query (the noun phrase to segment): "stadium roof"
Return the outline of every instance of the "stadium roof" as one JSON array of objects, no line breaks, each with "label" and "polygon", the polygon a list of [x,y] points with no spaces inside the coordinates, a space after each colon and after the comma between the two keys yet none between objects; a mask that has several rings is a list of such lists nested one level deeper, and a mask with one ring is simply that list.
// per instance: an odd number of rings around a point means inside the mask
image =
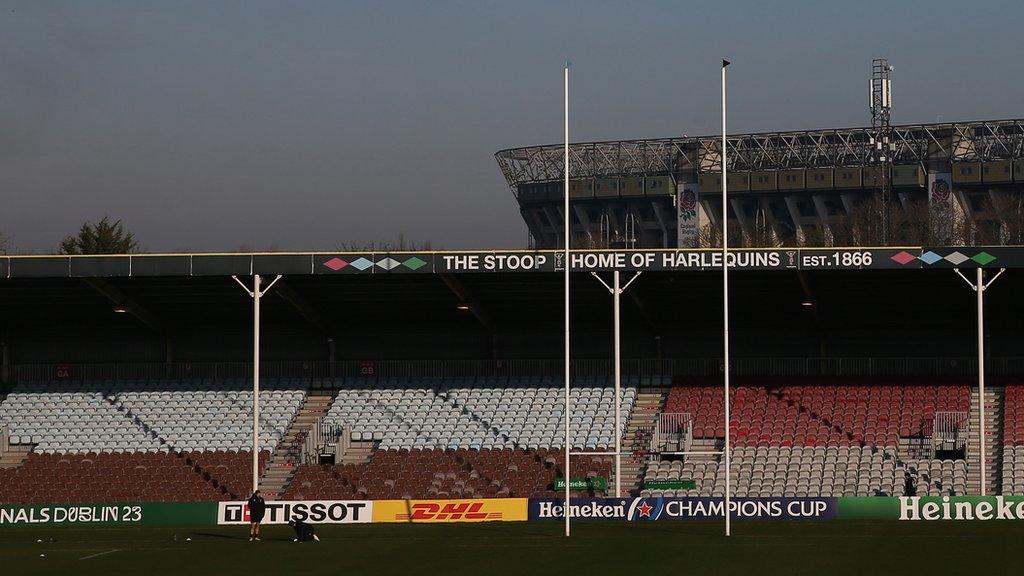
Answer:
[{"label": "stadium roof", "polygon": [[[727,138],[729,171],[794,169],[868,165],[873,163],[875,128],[863,127],[731,135]],[[667,174],[691,170],[703,173],[720,171],[720,135],[699,137],[682,137],[575,143],[570,145],[571,179]],[[932,161],[978,161],[1015,160],[1024,158],[1024,119],[998,120],[892,126],[891,140],[893,144],[892,159],[894,164],[917,164]],[[495,158],[514,193],[520,183],[556,181],[564,177],[563,143],[506,149],[496,153]]]}]

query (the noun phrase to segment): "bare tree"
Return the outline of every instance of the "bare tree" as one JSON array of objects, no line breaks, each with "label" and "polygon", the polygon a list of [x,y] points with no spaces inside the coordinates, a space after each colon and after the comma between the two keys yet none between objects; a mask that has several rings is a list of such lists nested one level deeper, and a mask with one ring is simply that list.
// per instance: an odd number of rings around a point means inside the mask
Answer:
[{"label": "bare tree", "polygon": [[416,242],[407,241],[404,234],[399,234],[397,241],[393,242],[389,241],[363,243],[343,243],[338,245],[337,250],[341,252],[390,252],[413,251],[428,251],[437,249],[430,241]]}]

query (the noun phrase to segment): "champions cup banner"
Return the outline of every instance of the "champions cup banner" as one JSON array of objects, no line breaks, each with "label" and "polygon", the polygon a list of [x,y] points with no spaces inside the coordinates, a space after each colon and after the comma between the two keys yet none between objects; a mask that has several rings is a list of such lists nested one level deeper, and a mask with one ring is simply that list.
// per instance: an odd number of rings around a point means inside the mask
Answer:
[{"label": "champions cup banner", "polygon": [[[725,498],[686,498],[645,497],[641,498],[580,498],[571,500],[570,509],[572,519],[591,519],[637,521],[680,520],[712,520],[724,518]],[[737,498],[730,500],[731,518],[755,520],[828,520],[837,518],[837,502],[835,498]],[[529,499],[529,520],[546,520],[565,519],[564,499]]]},{"label": "champions cup banner", "polygon": [[373,514],[373,522],[431,523],[504,521],[527,521],[527,498],[511,498],[507,499],[495,498],[490,499],[422,500],[392,500],[374,501]]},{"label": "champions cup banner", "polygon": [[[286,524],[291,519],[300,520],[312,524],[333,524],[368,523],[372,521],[374,505],[373,501],[268,501],[262,524]],[[251,519],[248,504],[244,501],[219,502],[216,523],[221,525],[240,524],[249,524]]]}]

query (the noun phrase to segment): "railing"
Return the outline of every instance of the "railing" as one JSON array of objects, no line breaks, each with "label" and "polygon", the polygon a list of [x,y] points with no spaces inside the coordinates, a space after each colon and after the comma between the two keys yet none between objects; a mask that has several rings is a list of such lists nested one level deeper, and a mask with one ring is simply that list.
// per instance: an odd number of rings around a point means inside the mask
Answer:
[{"label": "railing", "polygon": [[[274,361],[261,363],[261,376],[265,378],[294,378],[311,380],[329,378],[395,381],[414,379],[491,379],[497,382],[526,378],[562,382],[564,367],[561,359],[470,360],[384,360],[331,362],[319,361]],[[977,359],[972,357],[826,358],[777,358],[734,358],[731,363],[732,374],[739,376],[810,376],[833,377],[890,376],[923,377],[970,377],[977,374]],[[148,363],[61,364],[23,364],[10,366],[11,381],[19,382],[66,380],[71,381],[122,381],[162,379],[249,380],[252,376],[252,362],[154,362]],[[629,384],[664,386],[675,376],[717,377],[724,369],[720,358],[675,358],[671,359],[623,359],[621,372]],[[574,381],[581,382],[611,378],[614,368],[611,359],[575,359],[572,368]],[[991,376],[1024,375],[1024,357],[987,358],[985,371]]]},{"label": "railing", "polygon": [[939,451],[959,451],[965,448],[969,432],[969,422],[968,412],[961,411],[935,412],[933,420],[932,437],[932,447],[933,453]]},{"label": "railing", "polygon": [[657,422],[651,441],[651,453],[660,458],[661,454],[685,453],[689,452],[692,444],[692,416],[688,413],[661,413]]},{"label": "railing", "polygon": [[335,454],[335,456],[343,455],[350,445],[351,432],[348,426],[326,423],[322,416],[306,433],[301,445],[300,460],[303,464],[317,464],[321,454]]}]

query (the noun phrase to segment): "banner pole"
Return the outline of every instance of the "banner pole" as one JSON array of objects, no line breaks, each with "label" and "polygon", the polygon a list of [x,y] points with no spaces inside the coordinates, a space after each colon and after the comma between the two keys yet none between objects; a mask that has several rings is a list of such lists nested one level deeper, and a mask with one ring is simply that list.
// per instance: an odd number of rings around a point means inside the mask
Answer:
[{"label": "banner pole", "polygon": [[570,191],[569,134],[569,65],[567,61],[564,68],[564,185],[563,189],[564,251],[564,383],[564,423],[565,459],[564,466],[565,488],[565,536],[570,537],[571,514],[570,509],[570,447],[570,303],[570,240],[571,236],[569,195]]},{"label": "banner pole", "polygon": [[725,536],[731,535],[730,507],[731,501],[730,399],[729,312],[728,253],[728,221],[727,180],[726,85],[726,68],[731,63],[727,60],[723,60],[721,69],[722,123],[721,168],[722,180],[722,212],[721,216],[722,226],[723,306],[723,333],[724,389],[725,443],[724,449],[725,481]]},{"label": "banner pole", "polygon": [[976,271],[977,334],[978,374],[980,441],[979,445],[980,475],[980,496],[987,496],[986,445],[985,392],[984,308],[984,294],[985,286],[983,280],[983,269],[979,266]]},{"label": "banner pole", "polygon": [[615,415],[614,419],[615,431],[614,439],[615,443],[615,498],[623,497],[621,489],[621,418],[620,414],[621,402],[620,398],[621,390],[621,333],[620,310],[620,296],[622,292],[620,288],[620,273],[617,269],[613,274],[614,326],[614,392],[615,396],[614,405]]},{"label": "banner pole", "polygon": [[261,276],[257,274],[254,278],[253,291],[254,313],[253,362],[253,407],[252,440],[253,451],[252,458],[252,489],[254,493],[258,489],[259,473],[259,447],[260,371],[260,334],[261,326],[260,321],[261,299]]}]

